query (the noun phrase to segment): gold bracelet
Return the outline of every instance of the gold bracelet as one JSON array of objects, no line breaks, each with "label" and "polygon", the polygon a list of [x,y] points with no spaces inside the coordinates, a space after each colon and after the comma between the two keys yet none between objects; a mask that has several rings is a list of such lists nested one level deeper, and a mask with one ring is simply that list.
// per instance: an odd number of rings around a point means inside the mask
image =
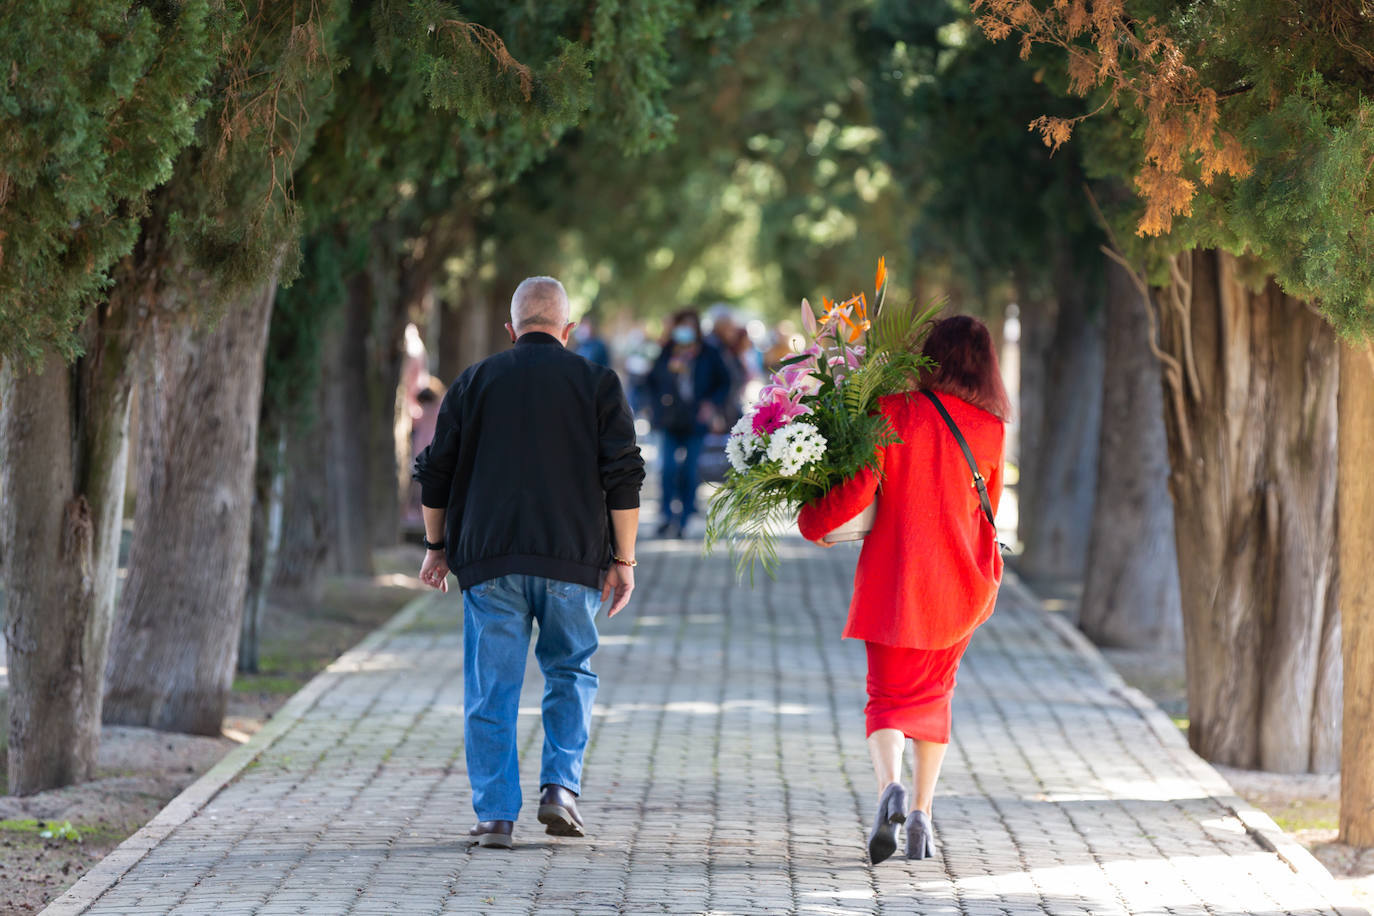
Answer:
[{"label": "gold bracelet", "polygon": [[637,561],[634,559],[626,559],[616,555],[613,555],[613,562],[618,565],[632,568],[637,566]]}]

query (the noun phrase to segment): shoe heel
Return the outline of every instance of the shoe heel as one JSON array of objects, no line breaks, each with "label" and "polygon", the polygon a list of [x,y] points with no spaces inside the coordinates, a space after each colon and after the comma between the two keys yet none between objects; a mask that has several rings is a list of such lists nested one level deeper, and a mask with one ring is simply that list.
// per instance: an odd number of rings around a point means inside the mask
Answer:
[{"label": "shoe heel", "polygon": [[920,860],[934,857],[933,832],[933,825],[929,817],[922,811],[914,811],[906,828],[906,837],[907,843],[906,856],[908,860]]},{"label": "shoe heel", "polygon": [[907,792],[899,783],[894,783],[886,789],[881,797],[874,827],[870,835],[868,846],[871,864],[875,865],[885,860],[895,853],[897,846],[897,828],[907,817]]},{"label": "shoe heel", "polygon": [[559,805],[546,804],[539,806],[537,814],[538,822],[545,825],[547,834],[566,837],[585,837],[585,831],[580,827],[565,808]]}]

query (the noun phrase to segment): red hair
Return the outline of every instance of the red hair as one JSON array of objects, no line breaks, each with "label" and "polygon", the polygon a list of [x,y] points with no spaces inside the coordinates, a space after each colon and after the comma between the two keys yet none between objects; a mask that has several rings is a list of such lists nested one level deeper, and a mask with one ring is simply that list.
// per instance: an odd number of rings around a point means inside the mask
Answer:
[{"label": "red hair", "polygon": [[936,367],[923,374],[918,387],[952,395],[992,414],[1004,422],[1009,422],[1012,414],[1011,403],[1004,387],[990,333],[982,322],[970,316],[958,315],[934,322],[922,348],[922,355],[936,363]]}]

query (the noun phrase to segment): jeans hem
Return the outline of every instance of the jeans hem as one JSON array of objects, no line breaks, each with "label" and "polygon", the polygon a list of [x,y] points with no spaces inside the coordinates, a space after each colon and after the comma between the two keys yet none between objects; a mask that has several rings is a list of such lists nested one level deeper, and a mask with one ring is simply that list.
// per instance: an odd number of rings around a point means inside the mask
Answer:
[{"label": "jeans hem", "polygon": [[545,778],[541,777],[539,785],[542,793],[543,787],[550,785],[556,785],[568,790],[580,798],[581,792],[580,782],[572,782],[566,781],[556,778]]}]

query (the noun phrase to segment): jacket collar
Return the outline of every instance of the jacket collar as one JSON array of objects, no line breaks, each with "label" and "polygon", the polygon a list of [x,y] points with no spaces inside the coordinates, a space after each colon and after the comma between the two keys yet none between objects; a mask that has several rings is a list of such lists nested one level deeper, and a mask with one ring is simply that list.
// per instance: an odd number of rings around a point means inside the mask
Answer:
[{"label": "jacket collar", "polygon": [[515,346],[540,345],[550,345],[563,346],[557,337],[545,332],[535,331],[531,331],[520,335],[516,341]]}]

